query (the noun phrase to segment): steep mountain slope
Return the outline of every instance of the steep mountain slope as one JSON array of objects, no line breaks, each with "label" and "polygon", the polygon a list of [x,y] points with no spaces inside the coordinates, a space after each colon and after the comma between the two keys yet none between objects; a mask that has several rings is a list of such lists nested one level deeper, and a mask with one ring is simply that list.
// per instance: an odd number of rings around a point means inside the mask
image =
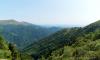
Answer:
[{"label": "steep mountain slope", "polygon": [[48,57],[51,53],[52,51],[63,47],[65,45],[71,46],[72,45],[76,42],[77,42],[77,39],[78,37],[86,35],[92,32],[95,32],[96,30],[100,30],[100,23],[99,25],[100,21],[98,21],[96,22],[91,24],[85,27],[81,28],[77,28],[65,29],[58,32],[48,37],[38,41],[26,47],[23,51],[24,52],[27,54],[32,56],[36,59],[42,55],[46,57]]},{"label": "steep mountain slope", "polygon": [[33,42],[45,37],[59,30],[60,29],[55,27],[53,28],[54,27],[48,28],[36,25],[31,24],[26,22],[20,22],[13,20],[0,20],[0,33],[4,36],[7,41],[11,43],[16,44],[19,49],[21,49],[29,44],[31,44]]}]

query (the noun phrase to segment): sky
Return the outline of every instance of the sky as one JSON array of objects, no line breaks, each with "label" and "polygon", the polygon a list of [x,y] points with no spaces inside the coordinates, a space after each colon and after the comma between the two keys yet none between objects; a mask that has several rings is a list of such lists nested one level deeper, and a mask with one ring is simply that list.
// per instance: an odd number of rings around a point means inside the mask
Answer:
[{"label": "sky", "polygon": [[100,19],[100,0],[0,0],[0,20],[3,20],[14,19],[18,21],[23,21],[28,22],[39,25],[79,25],[84,26],[96,21]]}]

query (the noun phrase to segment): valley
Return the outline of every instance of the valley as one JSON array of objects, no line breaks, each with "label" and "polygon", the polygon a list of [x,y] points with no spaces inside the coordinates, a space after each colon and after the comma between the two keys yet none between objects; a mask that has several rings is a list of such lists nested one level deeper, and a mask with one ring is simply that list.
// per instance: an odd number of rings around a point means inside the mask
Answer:
[{"label": "valley", "polygon": [[[88,25],[89,26],[81,27],[64,28],[63,29],[59,28],[48,28],[35,25],[34,25],[27,23],[22,24],[22,22],[18,22],[13,20],[6,20],[8,21],[4,21],[0,24],[0,28],[1,34],[5,40],[1,39],[3,38],[0,39],[1,40],[0,42],[2,42],[4,41],[4,43],[0,43],[0,56],[3,60],[3,58],[8,59],[27,60],[78,60],[89,60],[91,59],[96,60],[94,59],[99,60],[100,58],[100,20],[97,21]],[[36,37],[37,36],[39,37]],[[26,39],[28,40],[25,40]]]}]

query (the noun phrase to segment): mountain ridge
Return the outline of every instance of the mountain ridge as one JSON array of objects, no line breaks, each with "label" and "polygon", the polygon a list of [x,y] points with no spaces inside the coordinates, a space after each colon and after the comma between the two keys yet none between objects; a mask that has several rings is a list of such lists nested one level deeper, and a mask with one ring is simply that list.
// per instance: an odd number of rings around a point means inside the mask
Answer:
[{"label": "mountain ridge", "polygon": [[19,48],[25,47],[24,46],[29,44],[37,40],[43,38],[41,37],[45,37],[59,30],[61,28],[52,28],[54,27],[47,28],[42,26],[36,25],[30,23],[24,22],[20,22],[13,20],[1,20],[0,23],[0,33],[4,36],[7,41],[11,43],[15,43],[18,47]]}]

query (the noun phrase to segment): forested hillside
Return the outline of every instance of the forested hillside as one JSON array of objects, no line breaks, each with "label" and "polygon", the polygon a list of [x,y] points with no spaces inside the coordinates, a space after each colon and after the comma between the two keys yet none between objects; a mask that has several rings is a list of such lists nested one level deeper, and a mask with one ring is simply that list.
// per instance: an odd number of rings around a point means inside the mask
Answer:
[{"label": "forested hillside", "polygon": [[25,22],[20,22],[13,20],[0,20],[0,32],[5,38],[8,42],[12,43],[17,45],[17,48],[21,49],[35,41],[36,41],[47,36],[52,34],[57,31],[61,29],[60,28],[54,27],[47,27],[49,28],[46,27],[35,25]]},{"label": "forested hillside", "polygon": [[[100,30],[96,30],[95,32],[91,32],[88,34],[83,35],[85,36],[81,36],[76,39],[76,42],[71,45],[65,45],[65,46],[54,51],[53,51],[47,55],[44,54],[44,56],[43,54],[39,60],[100,60]],[[47,51],[46,53],[48,53]]]},{"label": "forested hillside", "polygon": [[78,60],[76,59],[81,60],[81,59],[86,60],[92,60],[97,59],[99,60],[100,58],[99,59],[100,55],[99,57],[100,53],[100,43],[99,38],[100,40],[99,36],[100,38],[100,21],[96,21],[98,22],[95,22],[85,27],[81,28],[77,27],[79,28],[64,29],[56,33],[55,33],[52,35],[40,40],[39,41],[32,44],[28,46],[24,49],[23,49],[22,53],[23,52],[26,54],[31,56],[36,59],[40,58],[40,59],[44,60],[48,59],[46,60]]}]

